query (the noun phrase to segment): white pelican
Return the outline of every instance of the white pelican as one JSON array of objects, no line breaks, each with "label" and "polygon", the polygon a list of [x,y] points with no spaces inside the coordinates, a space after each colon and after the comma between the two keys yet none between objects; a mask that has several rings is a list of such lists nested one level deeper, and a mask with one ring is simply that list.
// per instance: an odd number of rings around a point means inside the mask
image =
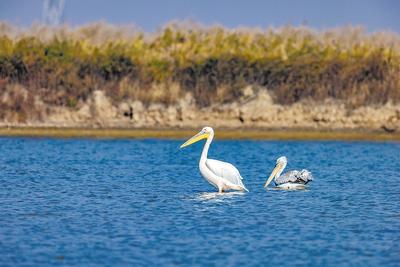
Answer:
[{"label": "white pelican", "polygon": [[313,180],[312,173],[304,169],[300,171],[295,170],[287,172],[280,176],[287,164],[287,157],[283,156],[277,159],[276,164],[271,174],[263,187],[266,188],[274,177],[274,180],[276,187],[286,189],[299,189],[304,188],[307,183]]},{"label": "white pelican", "polygon": [[210,127],[204,127],[199,133],[195,135],[179,147],[182,148],[188,146],[194,143],[203,139],[207,139],[204,146],[200,159],[199,163],[199,167],[201,175],[211,184],[217,188],[219,193],[229,190],[233,190],[248,191],[242,182],[242,178],[238,170],[232,164],[212,159],[207,158],[209,148],[214,136],[214,130]]}]

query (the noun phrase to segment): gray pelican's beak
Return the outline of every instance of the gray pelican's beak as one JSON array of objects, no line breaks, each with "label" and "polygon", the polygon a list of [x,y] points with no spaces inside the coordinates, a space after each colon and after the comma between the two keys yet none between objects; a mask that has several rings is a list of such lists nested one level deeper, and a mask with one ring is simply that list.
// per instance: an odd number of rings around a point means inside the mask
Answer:
[{"label": "gray pelican's beak", "polygon": [[272,172],[271,173],[271,174],[267,180],[264,186],[264,188],[268,188],[267,187],[271,182],[276,175],[279,169],[279,165],[277,164],[276,164]]}]

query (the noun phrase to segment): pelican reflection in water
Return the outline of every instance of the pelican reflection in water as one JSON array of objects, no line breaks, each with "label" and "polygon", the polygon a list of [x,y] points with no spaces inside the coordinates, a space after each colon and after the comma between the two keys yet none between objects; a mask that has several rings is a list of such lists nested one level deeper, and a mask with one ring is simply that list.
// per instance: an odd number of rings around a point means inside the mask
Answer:
[{"label": "pelican reflection in water", "polygon": [[204,192],[197,195],[195,199],[201,201],[208,201],[223,202],[229,200],[231,200],[237,197],[239,197],[245,195],[245,192],[241,191],[233,191],[229,192],[222,193],[216,192]]},{"label": "pelican reflection in water", "polygon": [[248,191],[242,182],[242,178],[239,172],[236,167],[229,163],[207,158],[209,148],[214,136],[214,130],[210,127],[204,127],[200,132],[181,145],[180,148],[188,146],[203,139],[207,139],[206,140],[200,159],[199,163],[199,167],[201,175],[211,184],[218,189],[219,193],[230,190]]},{"label": "pelican reflection in water", "polygon": [[300,171],[296,170],[291,171],[284,173],[281,177],[281,174],[285,168],[287,164],[287,157],[283,156],[278,158],[275,166],[264,186],[264,188],[268,188],[267,187],[273,179],[277,188],[286,189],[304,189],[307,183],[313,180],[312,173],[304,169]]}]

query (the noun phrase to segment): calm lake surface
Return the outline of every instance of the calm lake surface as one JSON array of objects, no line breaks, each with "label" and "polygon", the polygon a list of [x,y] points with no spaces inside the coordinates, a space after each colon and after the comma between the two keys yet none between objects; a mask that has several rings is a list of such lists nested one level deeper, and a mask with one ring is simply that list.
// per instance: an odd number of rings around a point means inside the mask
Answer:
[{"label": "calm lake surface", "polygon": [[[196,144],[182,150],[177,149],[184,140],[79,140],[12,138],[0,138],[0,266],[30,266],[71,265],[88,266],[104,265],[113,266],[170,266],[179,265],[202,266],[291,266],[295,265],[342,266],[400,266],[400,143],[341,142],[241,141],[213,141],[208,157],[232,162],[240,171],[250,192],[220,194],[199,175],[198,163],[203,143]],[[288,156],[288,169],[306,168],[312,171],[315,179],[306,191],[263,190],[263,184],[274,166],[277,156]]]}]

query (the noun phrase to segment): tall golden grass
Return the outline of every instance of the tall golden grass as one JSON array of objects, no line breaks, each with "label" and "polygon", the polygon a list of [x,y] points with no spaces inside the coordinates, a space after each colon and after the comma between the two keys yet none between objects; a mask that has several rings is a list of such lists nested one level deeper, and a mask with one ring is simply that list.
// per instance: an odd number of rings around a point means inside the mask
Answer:
[{"label": "tall golden grass", "polygon": [[[172,104],[184,94],[191,91],[200,107],[215,103],[235,101],[242,93],[244,86],[251,85],[270,91],[277,103],[289,104],[306,99],[321,101],[330,98],[342,101],[350,106],[358,106],[400,101],[400,37],[397,33],[385,32],[366,33],[361,28],[348,27],[319,31],[306,27],[290,27],[262,29],[229,29],[218,26],[208,27],[185,23],[170,24],[155,33],[146,33],[132,26],[117,26],[104,23],[96,23],[80,27],[63,26],[54,28],[36,24],[24,29],[2,22],[0,26],[0,91],[2,95],[11,86],[20,85],[28,91],[26,98],[38,97],[46,103],[73,107],[88,97],[93,90],[103,90],[116,101],[124,99],[137,99],[145,103],[158,102]],[[20,111],[19,100],[3,102],[0,94],[0,109]]]}]

